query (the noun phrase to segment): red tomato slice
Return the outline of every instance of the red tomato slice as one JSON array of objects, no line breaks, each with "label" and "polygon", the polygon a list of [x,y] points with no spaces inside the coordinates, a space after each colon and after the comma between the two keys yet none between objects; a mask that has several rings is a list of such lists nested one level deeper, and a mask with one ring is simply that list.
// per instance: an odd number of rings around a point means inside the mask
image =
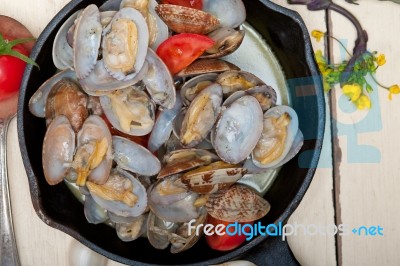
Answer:
[{"label": "red tomato slice", "polygon": [[[206,239],[207,243],[212,249],[220,251],[227,251],[232,250],[238,247],[243,243],[245,242],[247,236],[242,234],[241,235],[237,235],[231,236],[227,234],[221,236],[216,234],[209,235],[211,236],[206,235]],[[209,215],[207,219],[207,223],[216,226],[219,224],[222,224],[226,226],[232,223],[226,222],[212,217]],[[248,223],[238,223],[242,225],[248,224],[253,225],[253,221]],[[245,231],[248,232],[248,230]]]},{"label": "red tomato slice", "polygon": [[214,45],[214,41],[210,38],[206,36],[197,34],[186,33],[182,33],[173,36],[169,38],[160,44],[156,52],[158,56],[162,59],[169,69],[173,75],[177,73],[189,65],[204,53],[204,51],[208,49]]},{"label": "red tomato slice", "polygon": [[176,5],[193,8],[197,9],[202,10],[203,5],[202,0],[163,0],[162,3],[165,4],[171,4]]}]

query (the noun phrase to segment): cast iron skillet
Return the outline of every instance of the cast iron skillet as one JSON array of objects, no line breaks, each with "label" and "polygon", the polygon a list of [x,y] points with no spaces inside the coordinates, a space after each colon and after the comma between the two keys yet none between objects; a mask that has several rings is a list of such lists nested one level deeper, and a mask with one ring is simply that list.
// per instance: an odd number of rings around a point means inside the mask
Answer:
[{"label": "cast iron skillet", "polygon": [[[153,249],[145,238],[128,243],[120,241],[113,229],[105,225],[93,225],[86,222],[82,206],[63,183],[52,187],[47,184],[43,175],[41,154],[43,138],[45,133],[45,120],[34,117],[28,110],[28,101],[37,88],[56,72],[51,57],[52,44],[58,28],[74,12],[92,3],[101,5],[104,0],[73,0],[55,16],[39,37],[32,53],[32,57],[40,66],[40,70],[29,65],[25,72],[20,93],[18,115],[18,130],[21,152],[28,177],[33,205],[38,215],[45,223],[70,235],[94,250],[114,260],[127,264],[213,264],[237,258],[262,242],[265,249],[272,250],[271,246],[265,243],[266,237],[258,237],[231,252],[219,252],[211,250],[203,239],[188,251],[178,254],[170,254],[169,250],[160,251]],[[320,154],[324,130],[325,112],[322,86],[313,56],[309,35],[300,16],[295,12],[288,10],[266,0],[246,0],[247,22],[263,36],[274,52],[286,76],[293,107],[298,112],[300,128],[305,135],[305,143],[299,154],[282,168],[277,179],[265,197],[271,204],[272,208],[268,215],[261,220],[263,225],[272,223],[285,222],[298,205],[305,193],[312,179]],[[247,252],[252,256],[259,253]]]}]

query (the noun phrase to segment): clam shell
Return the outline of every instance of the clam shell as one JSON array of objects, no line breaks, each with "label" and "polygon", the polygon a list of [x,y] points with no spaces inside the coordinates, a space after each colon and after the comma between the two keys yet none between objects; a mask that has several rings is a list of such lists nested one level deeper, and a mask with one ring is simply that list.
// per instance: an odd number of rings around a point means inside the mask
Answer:
[{"label": "clam shell", "polygon": [[226,27],[221,28],[217,29],[209,34],[208,36],[215,41],[214,46],[207,50],[205,54],[200,58],[217,58],[228,55],[232,53],[237,50],[243,41],[245,36],[245,30],[236,30],[232,28]]},{"label": "clam shell", "polygon": [[102,162],[95,168],[91,172],[87,179],[97,184],[104,184],[107,180],[111,170],[112,166],[112,162],[111,151],[112,143],[111,134],[108,127],[102,118],[96,115],[90,115],[85,121],[82,128],[77,135],[78,147],[92,140],[100,141],[104,138],[106,138],[108,144],[108,148],[105,156]]},{"label": "clam shell", "polygon": [[134,85],[143,79],[148,69],[148,64],[145,62],[140,70],[137,75],[129,79],[122,81],[116,79],[111,76],[105,68],[103,60],[99,60],[96,65],[93,71],[84,79],[79,80],[82,88],[87,94],[95,96],[101,96],[106,95],[113,91],[126,88]]},{"label": "clam shell", "polygon": [[123,0],[108,0],[104,2],[99,8],[100,11],[118,11],[120,9],[121,1]]},{"label": "clam shell", "polygon": [[42,153],[42,164],[45,178],[48,184],[55,185],[61,182],[66,175],[72,162],[75,149],[75,134],[67,117],[61,115],[56,117],[49,126],[46,132],[44,139]]},{"label": "clam shell", "polygon": [[54,65],[60,70],[71,69],[73,68],[73,48],[69,44],[67,38],[68,32],[74,24],[76,19],[82,10],[78,10],[67,19],[60,28],[56,35],[53,43],[52,56]]},{"label": "clam shell", "polygon": [[104,222],[108,219],[107,210],[106,210],[96,203],[90,195],[86,196],[85,195],[84,209],[84,213],[86,218],[89,223],[94,224],[99,224]]},{"label": "clam shell", "polygon": [[230,222],[251,222],[259,219],[265,216],[270,211],[270,204],[253,190],[243,185],[234,185],[226,190],[211,194],[207,202],[206,207],[209,215],[219,220]]},{"label": "clam shell", "polygon": [[263,111],[266,111],[272,107],[276,105],[277,97],[276,91],[271,87],[267,85],[260,85],[244,91],[240,90],[241,91],[237,91],[232,94],[224,101],[223,106],[228,106],[231,104],[236,100],[246,95],[250,95],[256,98],[260,104]]},{"label": "clam shell", "polygon": [[181,77],[183,78],[191,76],[196,76],[201,74],[210,73],[214,73],[223,72],[231,70],[240,70],[240,68],[233,64],[229,62],[219,59],[198,59],[191,64],[187,67],[176,74],[177,77]]},{"label": "clam shell", "polygon": [[157,178],[160,179],[165,177],[171,175],[179,173],[196,168],[197,167],[207,165],[213,162],[218,160],[218,158],[215,154],[210,152],[206,150],[196,149],[183,149],[179,150],[176,150],[168,154],[164,157],[164,161],[166,164],[161,170]]},{"label": "clam shell", "polygon": [[217,1],[213,0],[203,0],[203,9],[204,11],[213,15],[219,20],[221,26],[226,27],[235,28],[241,25],[245,21],[246,17],[246,12],[245,7],[242,0],[219,0]]},{"label": "clam shell", "polygon": [[143,81],[146,86],[146,88],[154,102],[159,105],[165,108],[170,109],[174,107],[176,100],[176,94],[174,82],[172,77],[168,68],[165,64],[158,56],[154,51],[149,48],[146,56],[146,60],[148,64],[148,70],[146,75],[144,76]]},{"label": "clam shell", "polygon": [[116,231],[118,236],[122,241],[127,242],[134,241],[145,233],[147,229],[147,215],[141,215],[138,217],[136,217],[136,219],[130,223],[120,223],[116,224]]},{"label": "clam shell", "polygon": [[190,172],[186,173],[181,176],[181,182],[186,185],[187,188],[192,191],[201,194],[210,194],[228,188],[246,174],[247,170],[239,167],[234,167],[233,165],[229,168],[220,169],[204,170],[205,171],[196,170],[196,173],[192,173]]},{"label": "clam shell", "polygon": [[125,217],[117,215],[109,211],[108,212],[108,217],[110,221],[115,223],[117,224],[121,223],[124,224],[128,224],[134,222],[139,217]]},{"label": "clam shell", "polygon": [[170,241],[172,245],[170,250],[172,254],[174,254],[182,252],[189,249],[201,238],[202,234],[196,234],[196,230],[197,226],[201,225],[206,223],[207,217],[207,213],[205,208],[202,208],[202,211],[200,215],[196,220],[196,222],[191,226],[194,226],[191,232],[188,231],[189,228],[187,223],[182,224],[176,231],[176,232],[171,234],[171,239]]},{"label": "clam shell", "polygon": [[147,225],[147,236],[150,243],[154,248],[159,249],[165,249],[169,246],[170,242],[169,240],[172,232],[175,232],[179,225],[176,223],[165,221],[157,217],[154,213],[150,212],[148,216]]},{"label": "clam shell", "polygon": [[103,208],[119,216],[126,217],[135,217],[139,216],[144,213],[147,207],[147,194],[146,190],[142,184],[133,176],[127,172],[121,169],[114,169],[111,174],[114,175],[118,175],[131,181],[133,185],[132,189],[132,193],[137,196],[138,200],[135,206],[131,207],[125,204],[120,201],[113,201],[104,199],[96,195],[91,191],[91,195],[98,205],[99,205]]},{"label": "clam shell", "polygon": [[180,138],[182,145],[188,148],[195,146],[205,139],[213,127],[215,122],[217,119],[220,111],[220,107],[222,102],[222,89],[220,85],[216,83],[213,83],[205,89],[200,92],[192,102],[187,111],[184,118],[180,134]]},{"label": "clam shell", "polygon": [[165,41],[169,36],[169,31],[168,27],[164,22],[158,15],[155,10],[155,9],[158,4],[156,0],[150,0],[149,3],[149,15],[153,17],[155,19],[156,29],[156,34],[155,38],[151,44],[150,45],[151,48],[155,51],[161,43]]},{"label": "clam shell", "polygon": [[88,115],[87,105],[88,103],[88,99],[87,95],[83,93],[80,87],[73,79],[63,78],[54,85],[48,96],[46,104],[46,121],[48,125],[55,116],[61,115],[65,115],[69,120],[75,132],[79,131]]},{"label": "clam shell", "polygon": [[178,113],[182,106],[182,101],[179,94],[176,100],[175,105],[172,109],[167,109],[162,111],[158,117],[156,121],[150,136],[148,146],[150,151],[153,152],[157,151],[163,144],[167,142],[171,134],[173,127],[173,122],[178,114]]},{"label": "clam shell", "polygon": [[[114,92],[117,96],[121,103],[121,104],[125,104],[130,113],[135,115],[135,119],[139,121],[130,121],[135,123],[130,123],[129,131],[121,126],[121,119],[115,111],[114,111],[111,98],[112,94],[105,95],[100,97],[100,102],[105,114],[107,118],[113,126],[120,131],[129,135],[136,136],[143,136],[149,134],[153,128],[155,117],[155,104],[150,99],[144,91],[139,91],[132,87],[128,87],[123,90],[119,90]],[[141,102],[144,98],[146,101]]]},{"label": "clam shell", "polygon": [[170,176],[158,181],[151,190],[150,197],[153,204],[165,205],[169,205],[181,200],[185,198],[191,194],[186,188],[178,186],[175,184],[177,180],[179,180],[181,175],[176,175]]},{"label": "clam shell", "polygon": [[203,74],[192,78],[185,82],[183,86],[181,87],[180,92],[181,97],[183,101],[186,106],[189,106],[190,104],[200,91],[201,90],[193,90],[194,87],[198,84],[202,82],[207,82],[214,83],[218,75],[219,74],[213,73],[206,73],[208,74]]},{"label": "clam shell", "polygon": [[[119,70],[117,71],[110,69],[105,62],[104,65],[105,67],[110,74],[110,75],[119,80],[130,80],[138,74],[142,67],[145,61],[146,56],[148,47],[149,35],[148,27],[144,18],[139,11],[132,8],[122,8],[115,14],[112,20],[109,25],[103,31],[103,36],[105,36],[111,32],[113,23],[117,20],[122,18],[131,20],[136,25],[138,32],[138,45],[134,67],[135,73],[126,74]],[[106,43],[106,38],[103,38],[102,46],[103,52],[103,58],[107,56]]]},{"label": "clam shell", "polygon": [[66,78],[68,78],[76,80],[76,75],[74,71],[70,70],[65,70],[58,73],[52,77],[48,79],[45,83],[43,83],[33,95],[30,99],[29,104],[29,109],[32,114],[38,117],[43,118],[45,117],[45,113],[47,99],[50,92],[56,83],[58,83],[61,79]]},{"label": "clam shell", "polygon": [[181,6],[166,4],[160,4],[156,6],[155,10],[160,17],[167,25],[171,30],[177,33],[187,33],[206,34],[216,29],[219,25],[218,19],[211,15],[203,11],[196,9]]},{"label": "clam shell", "polygon": [[148,150],[142,146],[136,143],[124,138],[117,136],[113,136],[113,154],[114,160],[118,165],[120,167],[126,170],[131,171],[140,175],[146,176],[150,176],[157,175],[161,168],[161,164],[159,160]]},{"label": "clam shell", "polygon": [[245,71],[241,71],[231,70],[232,71],[227,71],[219,75],[216,82],[222,85],[223,91],[224,96],[226,97],[237,91],[243,90],[247,90],[256,86],[265,85],[265,83],[259,78],[253,74]]},{"label": "clam shell", "polygon": [[[277,106],[270,109],[264,114],[264,122],[266,118],[271,117],[279,117],[286,113],[290,116],[290,122],[287,128],[287,133],[282,153],[279,157],[269,163],[263,164],[255,159],[255,153],[259,151],[264,145],[269,145],[271,142],[271,136],[269,135],[270,129],[265,127],[269,125],[264,123],[263,130],[263,133],[254,150],[252,156],[254,164],[258,167],[263,168],[269,168],[277,166],[282,160],[284,160],[287,155],[291,149],[293,143],[298,131],[299,124],[297,114],[294,109],[288,106],[280,105],[282,106]],[[299,148],[296,145],[295,149]]]},{"label": "clam shell", "polygon": [[95,66],[97,61],[101,38],[102,28],[100,21],[100,13],[96,5],[92,4],[86,7],[78,18],[74,34],[74,43],[73,48],[74,67],[78,79],[82,79],[88,76]]},{"label": "clam shell", "polygon": [[[177,190],[175,186],[170,186],[174,189],[167,195],[160,195],[159,191],[162,191],[157,186],[161,185],[165,182],[171,182],[168,177],[167,179],[163,179],[150,188],[149,201],[149,205],[152,212],[158,217],[166,221],[173,222],[187,222],[192,219],[196,219],[199,215],[199,209],[193,205],[198,198],[198,194],[191,192],[187,194],[186,190],[181,189]],[[175,176],[173,180],[177,180],[178,176]],[[165,201],[165,197],[167,197]]]},{"label": "clam shell", "polygon": [[249,156],[256,145],[261,135],[263,126],[262,119],[263,113],[257,99],[252,96],[246,95],[233,102],[233,103],[222,112],[215,128],[215,132],[212,132],[212,141],[215,149],[220,158],[226,162],[236,164],[244,160]]}]

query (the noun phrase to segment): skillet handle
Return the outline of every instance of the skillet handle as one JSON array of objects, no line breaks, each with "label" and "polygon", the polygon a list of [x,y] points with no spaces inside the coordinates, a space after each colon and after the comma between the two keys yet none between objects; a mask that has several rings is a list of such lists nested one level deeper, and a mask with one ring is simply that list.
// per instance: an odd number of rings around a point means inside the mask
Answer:
[{"label": "skillet handle", "polygon": [[266,240],[261,243],[248,251],[241,259],[250,261],[257,265],[270,266],[298,266],[300,265],[294,256],[287,242],[288,241],[282,241],[281,237],[277,236],[269,236]]}]

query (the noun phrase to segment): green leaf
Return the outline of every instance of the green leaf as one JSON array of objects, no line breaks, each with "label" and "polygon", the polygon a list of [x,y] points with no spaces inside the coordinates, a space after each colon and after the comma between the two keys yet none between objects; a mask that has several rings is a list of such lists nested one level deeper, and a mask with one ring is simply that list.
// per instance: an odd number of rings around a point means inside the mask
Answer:
[{"label": "green leaf", "polygon": [[374,90],[373,89],[371,85],[367,83],[366,86],[366,90],[369,94],[370,93]]}]

